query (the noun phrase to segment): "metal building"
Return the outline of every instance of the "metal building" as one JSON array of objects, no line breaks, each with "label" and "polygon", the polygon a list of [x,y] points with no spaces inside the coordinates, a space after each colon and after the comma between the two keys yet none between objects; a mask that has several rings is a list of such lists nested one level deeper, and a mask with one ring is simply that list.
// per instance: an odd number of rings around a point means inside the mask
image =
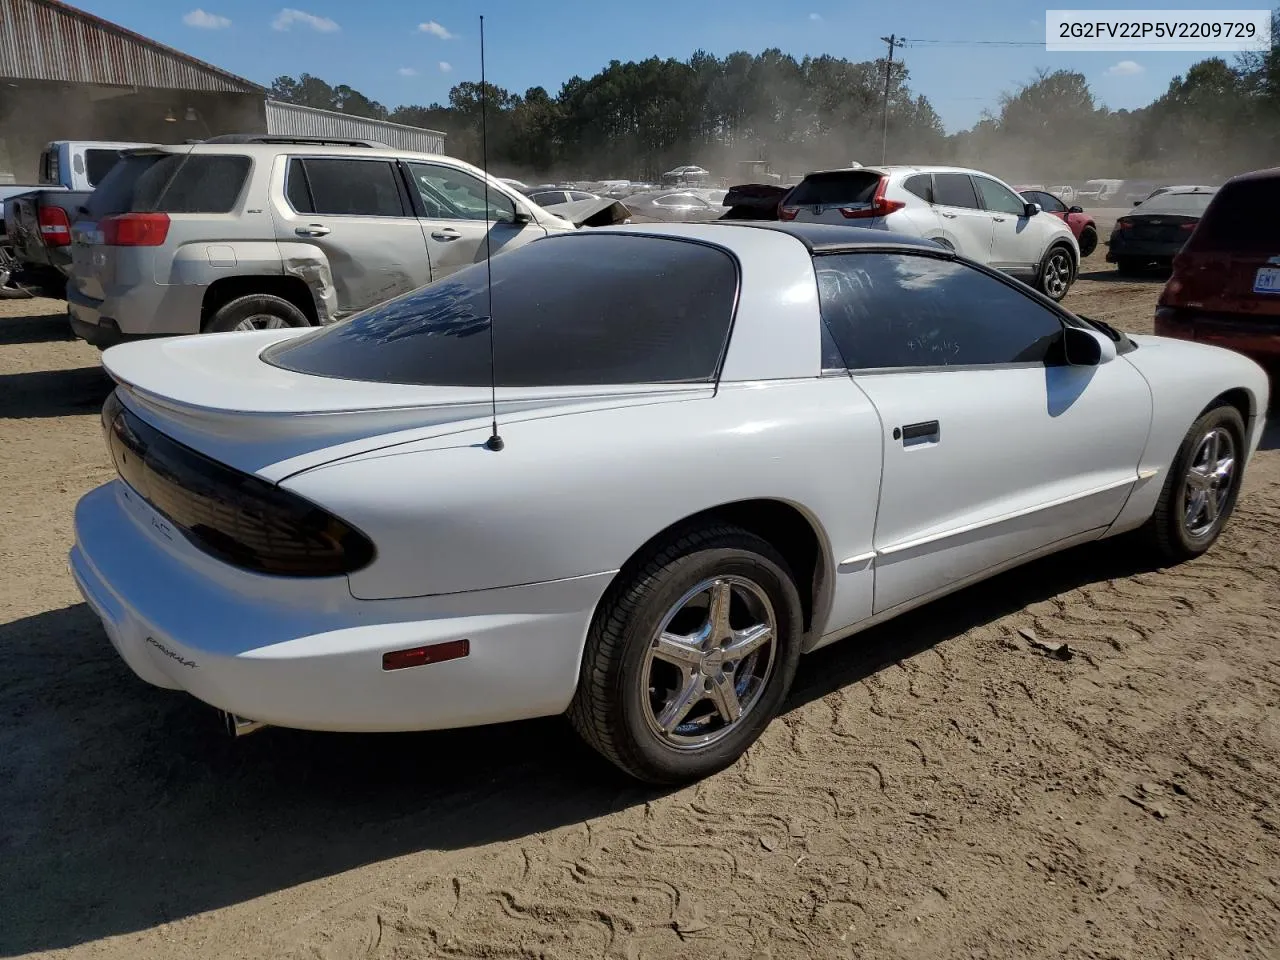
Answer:
[{"label": "metal building", "polygon": [[376,139],[399,147],[441,153],[445,139],[440,133],[269,101],[264,87],[57,0],[0,0],[0,183],[35,183],[41,149],[50,141],[59,139],[176,143],[227,133],[286,133]]},{"label": "metal building", "polygon": [[315,137],[336,137],[375,140],[395,148],[426,153],[444,153],[445,133],[386,121],[364,118],[268,99],[265,106],[267,131],[274,134]]}]

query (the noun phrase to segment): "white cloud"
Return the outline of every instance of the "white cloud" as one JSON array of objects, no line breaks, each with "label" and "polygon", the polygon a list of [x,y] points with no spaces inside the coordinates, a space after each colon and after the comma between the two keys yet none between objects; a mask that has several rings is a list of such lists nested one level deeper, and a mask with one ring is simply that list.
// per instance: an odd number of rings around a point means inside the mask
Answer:
[{"label": "white cloud", "polygon": [[326,33],[336,32],[340,30],[338,23],[327,17],[320,16],[292,8],[286,8],[281,10],[272,23],[273,28],[278,31],[287,31],[296,23],[305,25],[319,32]]},{"label": "white cloud", "polygon": [[1144,72],[1145,68],[1136,62],[1131,60],[1124,60],[1115,64],[1107,69],[1106,74],[1112,76],[1132,76],[1140,74]]},{"label": "white cloud", "polygon": [[397,72],[401,77],[413,77],[417,75],[417,69],[410,67],[400,67]]},{"label": "white cloud", "polygon": [[450,73],[453,69],[452,65],[448,62],[442,61],[438,64],[440,72],[445,73]]},{"label": "white cloud", "polygon": [[226,28],[231,25],[231,20],[223,16],[213,14],[197,8],[184,15],[182,19],[185,24],[191,27],[216,30]]},{"label": "white cloud", "polygon": [[808,18],[812,21],[820,21],[823,19],[821,15],[817,13],[810,13]]},{"label": "white cloud", "polygon": [[434,21],[428,21],[419,24],[418,31],[429,34],[443,40],[449,40],[454,38],[454,34],[440,24]]}]

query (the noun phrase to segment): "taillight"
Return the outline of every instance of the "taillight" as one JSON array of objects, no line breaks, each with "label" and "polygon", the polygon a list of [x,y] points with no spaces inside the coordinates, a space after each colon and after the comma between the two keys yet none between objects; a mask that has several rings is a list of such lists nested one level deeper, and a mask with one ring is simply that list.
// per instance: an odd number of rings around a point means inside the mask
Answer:
[{"label": "taillight", "polygon": [[780,220],[787,221],[795,220],[800,208],[780,205],[778,209],[778,216]]},{"label": "taillight", "polygon": [[265,481],[215,461],[161,433],[130,412],[113,393],[102,414],[112,418],[107,425],[107,446],[122,480],[155,509],[193,545],[228,564],[257,573],[293,577],[331,577],[353,572],[370,564],[376,552],[373,543],[359,531],[308,500]]},{"label": "taillight", "polygon": [[165,242],[170,224],[170,217],[164,213],[126,213],[103,218],[99,225],[103,235],[103,244],[111,246],[160,246]]},{"label": "taillight", "polygon": [[1115,225],[1117,229],[1124,230],[1129,229],[1133,226],[1133,222],[1125,218],[1121,218],[1117,220]]},{"label": "taillight", "polygon": [[37,216],[40,232],[47,247],[57,247],[66,246],[71,243],[70,222],[66,211],[56,206],[40,206]]},{"label": "taillight", "polygon": [[888,184],[888,177],[881,177],[870,205],[866,207],[839,207],[840,214],[847,219],[854,219],[882,217],[905,207],[905,203],[901,201],[885,199],[884,195]]},{"label": "taillight", "polygon": [[1180,229],[1189,232],[1194,231],[1197,225],[1196,221],[1180,223]]}]

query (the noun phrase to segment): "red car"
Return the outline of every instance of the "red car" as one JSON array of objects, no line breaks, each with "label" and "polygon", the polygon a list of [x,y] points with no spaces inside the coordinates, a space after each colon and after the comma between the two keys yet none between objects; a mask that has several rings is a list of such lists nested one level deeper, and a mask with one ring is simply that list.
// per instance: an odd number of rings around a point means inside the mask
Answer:
[{"label": "red car", "polygon": [[1051,214],[1065,221],[1072,231],[1079,245],[1081,258],[1087,257],[1097,248],[1098,236],[1094,220],[1079,206],[1069,207],[1052,194],[1041,190],[1015,188],[1026,201],[1039,204],[1043,212]]},{"label": "red car", "polygon": [[1160,296],[1155,316],[1155,331],[1158,335],[1208,343],[1236,350],[1280,373],[1280,224],[1273,212],[1280,203],[1280,167],[1241,175],[1228,181],[1213,197],[1187,241],[1173,260],[1173,271]]}]

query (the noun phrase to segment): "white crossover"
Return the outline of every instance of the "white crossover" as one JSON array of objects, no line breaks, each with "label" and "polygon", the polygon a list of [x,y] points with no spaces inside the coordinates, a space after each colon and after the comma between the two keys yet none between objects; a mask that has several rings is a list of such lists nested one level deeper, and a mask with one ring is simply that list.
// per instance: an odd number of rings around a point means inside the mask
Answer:
[{"label": "white crossover", "polygon": [[891,166],[811,172],[782,199],[778,217],[785,221],[825,223],[875,228],[929,239],[975,261],[999,269],[1035,287],[1055,301],[1064,298],[1075,278],[1080,264],[1080,248],[1070,228],[1060,218],[1043,212],[1038,204],[1028,202],[1005,183],[982,171],[953,167]]},{"label": "white crossover", "polygon": [[482,724],[563,713],[589,742],[632,775],[665,783],[699,777],[734,761],[781,706],[801,655],[997,572],[1061,548],[1132,531],[1169,563],[1202,553],[1222,531],[1263,430],[1269,383],[1261,368],[1234,352],[1186,342],[1124,335],[937,245],[888,232],[811,224],[720,223],[623,226],[549,236],[493,260],[491,285],[483,262],[328,327],[207,335],[111,347],[103,362],[119,385],[103,409],[105,435],[120,476],[86,495],[77,506],[71,570],[115,647],[140,678],[191,693],[246,730],[269,725],[331,731],[403,731]]}]

